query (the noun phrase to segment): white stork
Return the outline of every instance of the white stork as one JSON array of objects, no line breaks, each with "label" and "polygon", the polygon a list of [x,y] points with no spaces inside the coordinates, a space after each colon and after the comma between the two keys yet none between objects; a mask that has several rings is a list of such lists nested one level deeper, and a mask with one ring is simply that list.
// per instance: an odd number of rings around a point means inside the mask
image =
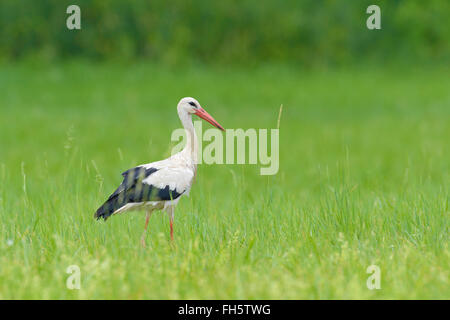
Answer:
[{"label": "white stork", "polygon": [[170,216],[170,236],[173,241],[173,231],[174,209],[182,195],[188,195],[197,170],[197,161],[198,143],[192,120],[192,114],[199,116],[221,130],[225,130],[217,121],[202,108],[196,99],[189,97],[182,98],[177,106],[178,115],[186,132],[186,145],[182,151],[173,155],[167,159],[137,166],[122,173],[123,181],[115,191],[95,213],[95,218],[107,220],[113,214],[134,210],[146,210],[146,218],[144,232],[141,239],[142,245],[145,246],[145,237],[151,213],[155,210],[163,210]]}]

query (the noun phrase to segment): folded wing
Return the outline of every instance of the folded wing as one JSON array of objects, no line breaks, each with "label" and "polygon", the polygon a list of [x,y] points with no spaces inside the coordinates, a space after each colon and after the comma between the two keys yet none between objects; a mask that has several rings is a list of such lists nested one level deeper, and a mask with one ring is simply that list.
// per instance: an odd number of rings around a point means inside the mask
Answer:
[{"label": "folded wing", "polygon": [[189,191],[193,176],[192,172],[186,168],[170,167],[157,168],[145,166],[139,166],[122,173],[124,179],[122,183],[99,209],[95,212],[95,218],[99,219],[102,218],[105,220],[110,216],[123,207],[128,204],[141,203],[157,201],[169,201],[177,199],[184,193]]}]

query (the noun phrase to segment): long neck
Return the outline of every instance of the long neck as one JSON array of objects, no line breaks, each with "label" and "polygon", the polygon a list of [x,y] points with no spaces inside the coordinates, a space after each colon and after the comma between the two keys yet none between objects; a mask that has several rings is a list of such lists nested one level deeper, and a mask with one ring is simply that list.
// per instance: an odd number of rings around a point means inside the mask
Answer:
[{"label": "long neck", "polygon": [[188,157],[192,160],[193,164],[197,165],[198,151],[198,143],[197,138],[193,124],[191,114],[183,111],[179,111],[179,117],[185,130],[186,134],[186,144],[182,152]]}]

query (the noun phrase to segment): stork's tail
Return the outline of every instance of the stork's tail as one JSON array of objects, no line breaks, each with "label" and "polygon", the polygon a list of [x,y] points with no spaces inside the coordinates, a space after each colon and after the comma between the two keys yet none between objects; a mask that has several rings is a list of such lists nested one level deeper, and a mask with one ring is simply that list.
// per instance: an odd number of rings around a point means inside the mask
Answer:
[{"label": "stork's tail", "polygon": [[102,218],[106,221],[118,208],[118,202],[116,198],[115,197],[107,200],[103,205],[98,208],[94,216],[97,220],[98,220]]}]

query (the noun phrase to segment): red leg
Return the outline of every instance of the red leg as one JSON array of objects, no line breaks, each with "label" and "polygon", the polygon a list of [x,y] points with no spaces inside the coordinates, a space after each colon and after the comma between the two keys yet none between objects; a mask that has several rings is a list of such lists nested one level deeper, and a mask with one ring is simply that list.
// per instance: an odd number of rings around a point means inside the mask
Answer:
[{"label": "red leg", "polygon": [[148,212],[146,216],[145,229],[143,230],[147,231],[148,227],[148,226],[150,215]]},{"label": "red leg", "polygon": [[146,247],[145,242],[145,237],[148,227],[150,215],[149,211],[148,213],[147,211],[146,218],[144,232],[141,238],[141,243],[144,248]]},{"label": "red leg", "polygon": [[173,235],[173,218],[171,218],[170,221],[170,236],[172,241],[174,240]]}]

